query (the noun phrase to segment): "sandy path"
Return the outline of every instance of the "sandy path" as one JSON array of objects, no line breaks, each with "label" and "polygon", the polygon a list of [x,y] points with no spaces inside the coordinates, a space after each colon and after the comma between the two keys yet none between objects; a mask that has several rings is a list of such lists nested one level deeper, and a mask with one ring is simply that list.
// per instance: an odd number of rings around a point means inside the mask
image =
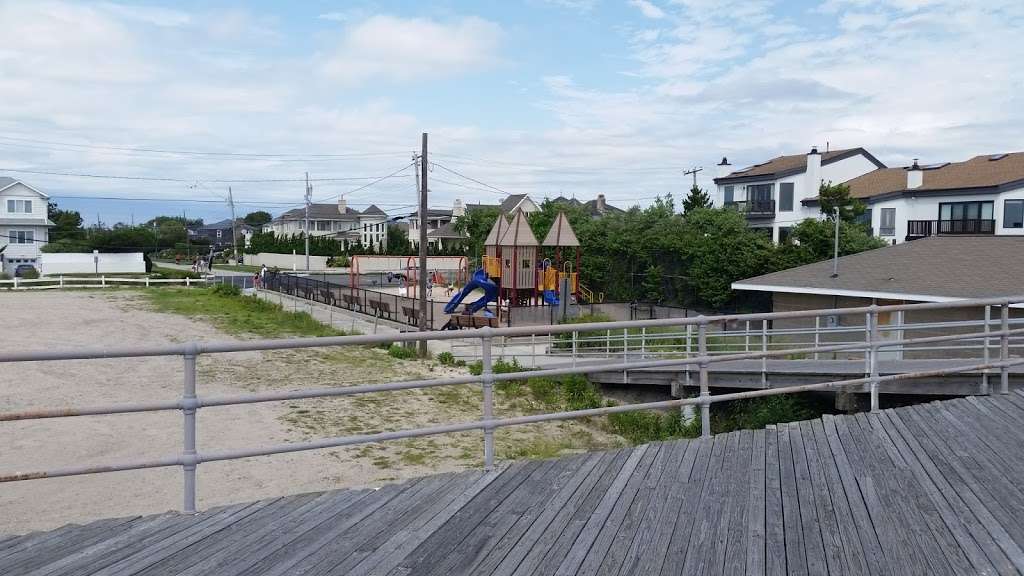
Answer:
[{"label": "sandy path", "polygon": [[[480,465],[481,434],[463,434],[202,464],[198,476],[199,507],[333,488],[379,484],[399,479]],[[202,409],[199,413],[198,442],[200,451],[267,445],[318,438],[470,420],[479,418],[479,391],[469,385],[332,399]],[[5,330],[0,331],[0,347],[7,349],[37,349],[235,339],[200,320],[149,311],[143,298],[130,292],[78,292],[0,293],[0,307],[5,313]],[[165,412],[0,423],[0,471],[7,473],[175,455],[181,451],[181,413]],[[0,485],[0,533],[19,533],[108,517],[159,512],[181,508],[182,486],[180,467],[17,482]],[[179,398],[183,376],[180,357],[0,364],[0,410],[24,409]],[[229,395],[248,391],[337,385],[442,376],[453,372],[430,362],[397,361],[381,351],[360,348],[207,355],[199,359],[198,391],[200,395]],[[513,455],[521,444],[561,435],[582,448],[604,447],[621,441],[574,423],[560,423],[502,431],[498,437],[498,453]],[[517,411],[499,401],[496,412],[506,414]]]}]

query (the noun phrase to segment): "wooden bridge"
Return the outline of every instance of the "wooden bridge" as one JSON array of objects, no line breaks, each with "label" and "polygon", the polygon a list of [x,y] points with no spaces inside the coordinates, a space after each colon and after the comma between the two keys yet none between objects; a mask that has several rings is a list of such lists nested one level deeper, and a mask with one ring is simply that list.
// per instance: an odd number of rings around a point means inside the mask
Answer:
[{"label": "wooden bridge", "polygon": [[492,471],[437,475],[371,490],[341,490],[232,505],[190,516],[177,513],[107,520],[0,540],[0,575],[95,575],[474,574],[896,574],[1018,574],[1024,572],[1024,407],[1024,396],[1018,391],[1005,396],[972,397],[848,416],[837,416],[696,440],[682,440],[553,460],[515,462]]}]

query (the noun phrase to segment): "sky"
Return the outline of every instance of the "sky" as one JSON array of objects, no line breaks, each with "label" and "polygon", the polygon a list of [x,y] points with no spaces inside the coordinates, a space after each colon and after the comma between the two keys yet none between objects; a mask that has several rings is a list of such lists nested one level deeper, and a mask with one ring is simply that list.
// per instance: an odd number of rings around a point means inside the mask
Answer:
[{"label": "sky", "polygon": [[342,194],[353,208],[375,203],[392,214],[406,214],[417,200],[412,156],[428,132],[430,206],[448,208],[457,197],[467,203],[497,203],[508,193],[527,193],[537,200],[562,195],[587,200],[602,194],[615,206],[645,205],[667,193],[680,200],[692,182],[683,171],[700,166],[698,182],[707,189],[723,156],[737,167],[818,148],[864,147],[889,166],[962,160],[981,154],[1024,150],[1020,135],[1024,126],[1024,1],[832,0],[812,2],[753,0],[609,0],[253,2],[186,1],[148,3],[0,0],[0,174],[16,177],[51,195],[60,206],[80,210],[87,222],[141,222],[157,214],[185,214],[211,221],[227,218],[229,185],[239,216],[260,208],[276,214],[301,204],[308,171],[315,201],[333,202]]}]

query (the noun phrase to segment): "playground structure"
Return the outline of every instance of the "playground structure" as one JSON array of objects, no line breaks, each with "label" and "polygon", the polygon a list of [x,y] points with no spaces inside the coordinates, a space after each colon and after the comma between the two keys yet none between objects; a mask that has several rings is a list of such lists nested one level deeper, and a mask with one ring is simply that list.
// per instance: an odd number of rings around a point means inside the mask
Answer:
[{"label": "playground structure", "polygon": [[[582,295],[590,292],[580,285],[578,276],[581,254],[580,244],[565,214],[560,211],[542,243],[538,242],[523,212],[517,210],[509,221],[505,213],[499,216],[485,241],[485,252],[481,268],[474,275],[494,285],[493,297],[496,301],[499,314],[503,307],[558,306],[563,298],[579,300]],[[460,293],[451,301],[445,312],[453,311],[467,294]],[[575,249],[575,261],[563,260],[562,248]],[[542,248],[554,248],[556,259],[540,258]],[[560,294],[562,282],[566,280],[567,292]]]}]

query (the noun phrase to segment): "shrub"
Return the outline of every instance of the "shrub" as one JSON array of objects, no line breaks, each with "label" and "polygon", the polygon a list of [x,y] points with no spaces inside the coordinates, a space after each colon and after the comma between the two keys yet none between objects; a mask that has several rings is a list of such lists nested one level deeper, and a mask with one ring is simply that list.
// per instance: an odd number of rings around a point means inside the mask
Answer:
[{"label": "shrub", "polygon": [[340,255],[338,256],[333,256],[328,258],[327,263],[327,267],[350,267],[350,261],[348,255]]},{"label": "shrub", "polygon": [[[492,372],[496,374],[519,372],[524,370],[517,360],[513,358],[512,362],[508,362],[502,359],[500,359],[492,363]],[[468,369],[472,375],[478,375],[482,374],[482,361],[476,361],[468,365]]]},{"label": "shrub", "polygon": [[452,366],[459,367],[466,366],[466,362],[460,359],[456,359],[452,353],[446,351],[438,354],[436,360],[441,364],[447,366]]},{"label": "shrub", "polygon": [[232,284],[220,283],[222,284],[217,284],[212,288],[212,292],[218,296],[227,297],[235,297],[241,295],[241,290],[239,287]]},{"label": "shrub", "polygon": [[24,279],[39,279],[39,272],[35,267],[24,270],[20,276]]},{"label": "shrub", "polygon": [[683,424],[678,411],[635,411],[612,414],[608,416],[609,422],[615,432],[624,437],[632,443],[637,444],[683,437],[696,437],[700,431],[700,419],[694,419],[688,424]]},{"label": "shrub", "polygon": [[11,278],[9,274],[2,272],[0,272],[0,280],[10,280]]},{"label": "shrub", "polygon": [[417,351],[413,348],[409,348],[396,344],[391,344],[387,350],[388,355],[394,358],[401,359],[412,359],[417,357]]}]

